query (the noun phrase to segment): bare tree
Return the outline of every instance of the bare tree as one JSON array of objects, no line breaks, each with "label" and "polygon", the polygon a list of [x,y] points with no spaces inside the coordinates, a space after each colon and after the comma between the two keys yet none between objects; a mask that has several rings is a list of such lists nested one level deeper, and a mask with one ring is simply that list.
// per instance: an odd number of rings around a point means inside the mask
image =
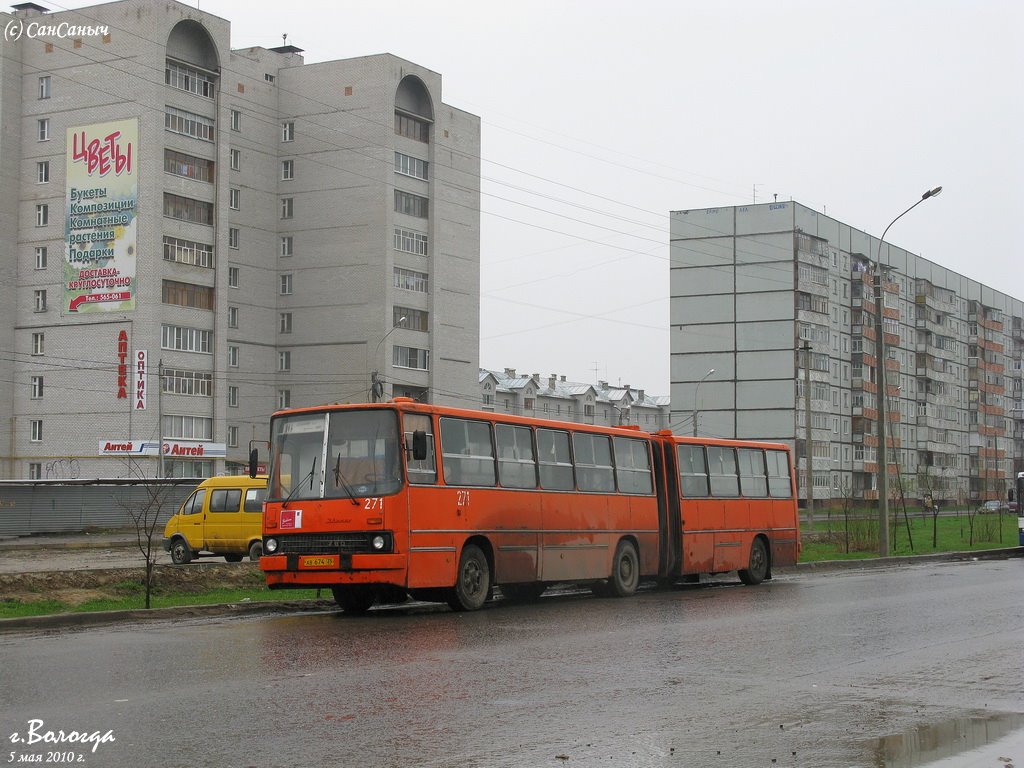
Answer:
[{"label": "bare tree", "polygon": [[160,545],[154,541],[154,535],[160,522],[168,496],[173,486],[169,484],[155,484],[149,480],[133,458],[128,458],[129,476],[139,479],[139,485],[145,492],[144,498],[131,501],[121,498],[118,502],[132,520],[135,528],[137,545],[145,561],[144,589],[145,593],[145,608],[150,608],[155,578],[155,567]]}]

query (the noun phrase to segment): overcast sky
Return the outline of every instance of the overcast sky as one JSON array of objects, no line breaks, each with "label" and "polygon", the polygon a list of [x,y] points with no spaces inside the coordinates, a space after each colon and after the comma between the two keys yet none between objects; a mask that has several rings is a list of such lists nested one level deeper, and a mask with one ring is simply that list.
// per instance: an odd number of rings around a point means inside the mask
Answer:
[{"label": "overcast sky", "polygon": [[[669,394],[668,327],[668,211],[792,199],[876,236],[927,189],[942,184],[942,195],[921,205],[891,229],[887,241],[1024,299],[1021,275],[1024,210],[1021,76],[1024,72],[1024,3],[1014,0],[699,2],[579,0],[292,2],[277,0],[199,0],[198,7],[232,22],[232,47],[280,46],[282,33],[304,50],[307,63],[381,53],[398,55],[443,75],[443,102],[480,116],[482,133],[481,366],[641,386],[653,394]],[[72,1],[53,9],[92,4]]]}]

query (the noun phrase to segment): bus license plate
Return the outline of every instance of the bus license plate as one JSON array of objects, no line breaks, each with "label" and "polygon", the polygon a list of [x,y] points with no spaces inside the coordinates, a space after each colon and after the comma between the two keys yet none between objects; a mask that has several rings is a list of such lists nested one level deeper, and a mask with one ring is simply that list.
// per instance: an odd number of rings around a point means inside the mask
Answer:
[{"label": "bus license plate", "polygon": [[331,556],[307,556],[300,559],[300,568],[307,569],[330,568],[338,568],[339,563],[339,559],[337,555]]}]

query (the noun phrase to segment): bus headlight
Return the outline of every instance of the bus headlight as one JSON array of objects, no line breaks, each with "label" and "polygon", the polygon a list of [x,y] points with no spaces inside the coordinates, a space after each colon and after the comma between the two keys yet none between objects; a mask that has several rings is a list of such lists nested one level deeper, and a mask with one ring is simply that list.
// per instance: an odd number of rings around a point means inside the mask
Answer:
[{"label": "bus headlight", "polygon": [[386,540],[382,535],[377,535],[372,538],[371,543],[374,550],[380,551],[384,549],[386,544]]},{"label": "bus headlight", "polygon": [[265,551],[269,554],[273,554],[278,548],[278,543],[277,539],[273,538],[268,538],[265,540],[264,547]]}]

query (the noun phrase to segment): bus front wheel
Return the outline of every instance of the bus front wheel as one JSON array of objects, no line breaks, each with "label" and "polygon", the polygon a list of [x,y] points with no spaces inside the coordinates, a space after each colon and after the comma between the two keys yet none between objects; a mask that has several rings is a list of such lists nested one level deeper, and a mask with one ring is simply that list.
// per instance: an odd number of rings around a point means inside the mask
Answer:
[{"label": "bus front wheel", "polygon": [[454,611],[473,611],[482,607],[488,598],[491,586],[491,577],[489,565],[486,557],[478,546],[470,544],[465,547],[460,558],[455,586],[450,589],[447,603]]},{"label": "bus front wheel", "polygon": [[332,593],[335,601],[345,614],[364,614],[376,603],[376,593],[372,588],[360,585],[340,587],[332,587]]},{"label": "bus front wheel", "polygon": [[755,538],[751,546],[748,568],[739,570],[738,574],[741,581],[746,585],[755,585],[759,584],[767,577],[769,564],[768,556],[763,539],[759,538]]}]

